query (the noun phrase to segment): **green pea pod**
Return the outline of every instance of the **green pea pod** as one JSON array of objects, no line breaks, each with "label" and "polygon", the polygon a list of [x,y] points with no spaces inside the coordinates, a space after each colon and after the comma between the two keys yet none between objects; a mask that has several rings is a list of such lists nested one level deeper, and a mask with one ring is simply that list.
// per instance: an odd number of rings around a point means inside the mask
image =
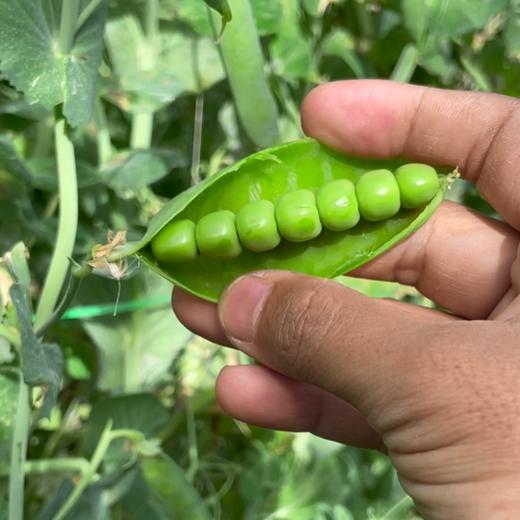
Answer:
[{"label": "green pea pod", "polygon": [[155,271],[173,283],[204,299],[215,302],[229,283],[244,273],[264,269],[282,269],[328,278],[336,277],[364,264],[376,257],[418,229],[431,216],[442,200],[448,177],[439,173],[439,189],[429,202],[417,209],[400,209],[393,217],[377,221],[362,219],[353,227],[345,231],[334,231],[324,228],[318,236],[303,242],[282,241],[269,251],[257,252],[244,249],[234,258],[221,259],[198,255],[195,259],[176,263],[162,263],[154,258],[150,245],[153,238],[168,224],[174,221],[189,220],[196,222],[208,214],[226,210],[236,213],[248,203],[259,200],[267,200],[276,203],[282,195],[298,190],[309,190],[315,193],[324,185],[339,179],[346,179],[355,184],[365,172],[384,169],[394,171],[406,162],[402,160],[373,160],[347,157],[331,150],[312,139],[303,139],[258,152],[214,175],[171,200],[151,221],[143,238],[136,242],[130,242],[113,250],[107,260],[116,261],[133,254]]}]

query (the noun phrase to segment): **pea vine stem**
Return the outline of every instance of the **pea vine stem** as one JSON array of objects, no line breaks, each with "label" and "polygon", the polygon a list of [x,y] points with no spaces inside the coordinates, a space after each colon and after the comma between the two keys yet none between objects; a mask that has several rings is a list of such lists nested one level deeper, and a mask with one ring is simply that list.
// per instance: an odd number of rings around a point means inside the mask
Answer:
[{"label": "pea vine stem", "polygon": [[102,2],[104,0],[91,0],[89,4],[85,7],[81,13],[78,18],[76,27],[76,31],[78,31],[93,13],[96,9]]},{"label": "pea vine stem", "polygon": [[59,37],[59,50],[65,55],[69,53],[72,47],[74,38],[76,31],[78,17],[80,4],[80,0],[68,0],[63,2],[62,3]]},{"label": "pea vine stem", "polygon": [[71,459],[73,465],[79,468],[81,465],[82,476],[58,512],[53,518],[53,520],[63,520],[73,508],[85,489],[86,489],[96,475],[97,471],[105,456],[112,441],[119,438],[126,438],[135,444],[144,441],[144,435],[140,432],[133,430],[122,429],[118,430],[112,430],[112,421],[109,419],[100,437],[95,450],[90,461],[81,462],[77,459]]},{"label": "pea vine stem", "polygon": [[[158,0],[147,0],[146,7],[144,25],[145,37],[143,63],[147,64],[143,68],[143,73],[155,69],[158,51],[159,39],[159,7]],[[150,107],[136,108],[132,116],[130,143],[131,149],[147,149],[151,146],[153,130],[154,110]]]},{"label": "pea vine stem", "polygon": [[398,60],[391,74],[390,79],[397,81],[406,83],[410,81],[417,67],[419,56],[418,48],[412,44],[407,44],[402,50]]},{"label": "pea vine stem", "polygon": [[[57,238],[54,251],[38,305],[35,322],[35,328],[46,321],[52,314],[60,293],[67,272],[68,258],[72,254],[77,228],[78,202],[76,167],[74,149],[68,135],[66,122],[60,110],[56,112],[54,130],[57,159],[60,205],[60,213]],[[23,520],[23,505],[26,453],[29,433],[30,413],[29,387],[22,381],[20,387],[20,392],[14,438],[16,442],[12,450],[11,465],[11,476],[9,480],[9,520]],[[80,4],[80,0],[66,0],[62,4],[58,42],[60,52],[64,55],[69,54],[74,41]]]},{"label": "pea vine stem", "polygon": [[111,141],[106,114],[101,98],[97,98],[94,115],[94,119],[96,130],[96,135],[98,158],[98,166],[103,166],[110,158],[113,152],[113,147]]},{"label": "pea vine stem", "polygon": [[200,180],[200,168],[201,148],[202,136],[203,120],[204,98],[202,92],[196,95],[195,108],[194,127],[192,152],[191,173],[191,180],[193,185],[197,184]]},{"label": "pea vine stem", "polygon": [[35,329],[40,328],[52,315],[57,302],[67,274],[69,262],[68,258],[72,256],[76,237],[78,217],[78,192],[76,166],[74,148],[69,136],[66,121],[62,115],[58,115],[55,124],[55,137],[58,172],[60,206],[58,230],[55,247],[47,275],[37,307],[35,323]]}]

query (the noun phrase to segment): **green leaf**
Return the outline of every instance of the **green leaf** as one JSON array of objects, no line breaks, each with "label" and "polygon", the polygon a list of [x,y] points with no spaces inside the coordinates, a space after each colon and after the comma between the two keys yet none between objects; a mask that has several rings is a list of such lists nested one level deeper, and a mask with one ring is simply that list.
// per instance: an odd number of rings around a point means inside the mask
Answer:
[{"label": "green leaf", "polygon": [[507,54],[510,59],[520,62],[520,2],[516,1],[512,10],[508,15],[503,36]]},{"label": "green leaf", "polygon": [[0,136],[0,169],[4,169],[16,177],[20,181],[30,184],[32,183],[32,177],[22,158],[19,156],[12,143],[7,137]]},{"label": "green leaf", "polygon": [[[57,39],[60,2],[31,0],[0,0],[0,68],[11,83],[33,103],[40,103],[48,110],[64,102],[64,113],[70,125],[74,127],[85,124],[89,121],[94,107],[98,70],[101,60],[105,14],[108,1],[103,0],[76,33],[70,53],[63,55],[58,48]],[[86,5],[89,0],[83,0],[82,5]]]},{"label": "green leaf", "polygon": [[184,161],[176,154],[172,154],[162,153],[158,150],[140,150],[136,151],[127,151],[121,152],[110,161],[106,166],[106,171],[102,173],[108,185],[117,190],[129,190],[136,191],[155,182],[167,175],[172,167],[181,165]]},{"label": "green leaf", "polygon": [[178,17],[189,25],[193,30],[202,35],[208,37],[213,37],[213,31],[208,13],[208,9],[202,0],[169,0],[168,2],[170,11],[176,10]]},{"label": "green leaf", "polygon": [[427,39],[439,40],[444,38],[453,39],[458,36],[482,29],[500,12],[507,7],[509,0],[480,0],[476,2],[472,0],[402,0],[402,8],[405,25],[420,45]]},{"label": "green leaf", "polygon": [[221,16],[221,24],[220,35],[222,35],[225,29],[227,23],[232,20],[232,12],[227,0],[203,0],[209,7],[218,12]]},{"label": "green leaf", "polygon": [[154,67],[150,67],[149,62],[141,57],[147,53],[148,44],[139,22],[133,15],[127,15],[108,22],[106,35],[107,45],[114,71],[116,75],[113,81],[117,81],[117,87],[127,98],[121,103],[119,92],[114,99],[128,111],[155,110],[171,102],[184,92],[202,92],[224,78],[225,74],[215,43],[208,38],[199,39],[193,36],[187,36],[172,28],[163,28],[159,35]]},{"label": "green leaf", "polygon": [[279,29],[280,25],[282,22],[282,7],[281,0],[251,0],[251,5],[257,28],[259,35],[264,36],[276,33]]},{"label": "green leaf", "polygon": [[21,242],[14,245],[10,252],[6,255],[7,263],[9,269],[15,281],[21,284],[28,292],[31,281],[31,277],[27,261],[26,252],[27,251],[25,245]]},{"label": "green leaf", "polygon": [[106,426],[107,422],[111,418],[113,430],[124,429],[134,430],[143,433],[146,438],[153,438],[168,421],[170,414],[157,398],[150,394],[140,393],[101,398],[94,405],[89,420],[87,433],[84,438],[84,450],[88,453],[93,453],[99,438]]},{"label": "green leaf", "polygon": [[170,458],[164,454],[143,458],[140,463],[144,479],[149,487],[150,495],[148,499],[155,507],[163,513],[163,518],[188,518],[192,520],[209,520],[211,517],[205,506],[203,501],[191,483],[186,479],[185,472]]},{"label": "green leaf", "polygon": [[[122,429],[131,431],[138,435],[142,434],[146,440],[152,441],[169,419],[170,415],[168,411],[154,395],[139,393],[130,394],[102,398],[95,403],[91,412],[86,433],[83,439],[83,451],[90,457],[94,452],[101,436],[108,422],[112,420],[112,426],[114,430]],[[104,459],[104,468],[106,473],[116,472],[133,461],[133,454],[127,449],[125,439],[116,439],[110,445]],[[157,450],[156,443],[150,442],[155,451]]]},{"label": "green leaf", "polygon": [[24,380],[29,386],[45,386],[45,395],[40,414],[44,417],[48,417],[57,400],[63,374],[63,355],[58,345],[51,343],[43,343],[37,338],[32,329],[31,310],[28,298],[26,287],[17,282],[10,288],[10,295],[18,317],[21,334],[21,363]]},{"label": "green leaf", "polygon": [[282,21],[278,32],[275,38],[270,45],[270,50],[273,60],[273,66],[275,71],[279,76],[294,79],[307,79],[312,81],[317,79],[317,75],[314,70],[313,55],[309,38],[304,37],[300,29],[299,19],[301,15],[301,10],[298,0],[287,0],[282,4],[283,8]]}]

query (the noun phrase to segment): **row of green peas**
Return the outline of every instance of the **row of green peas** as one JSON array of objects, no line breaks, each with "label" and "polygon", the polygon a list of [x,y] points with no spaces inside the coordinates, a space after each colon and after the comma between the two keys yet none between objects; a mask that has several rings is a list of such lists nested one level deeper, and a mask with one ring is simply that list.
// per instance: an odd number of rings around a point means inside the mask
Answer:
[{"label": "row of green peas", "polygon": [[345,231],[355,227],[362,218],[368,221],[380,221],[393,217],[401,208],[414,209],[427,204],[435,195],[440,187],[436,170],[428,165],[414,163],[401,166],[393,173],[389,170],[382,169],[365,172],[355,184],[346,179],[335,180],[324,185],[315,193],[305,188],[282,194],[275,204],[268,200],[259,200],[248,203],[235,214],[228,210],[216,211],[202,217],[196,224],[190,220],[171,221],[152,240],[151,249],[154,256],[159,262],[174,263],[195,260],[199,254],[215,259],[224,260],[235,258],[241,254],[242,247],[254,252],[265,252],[276,248],[283,239],[293,242],[302,242],[314,239],[321,233],[323,228],[337,232]]}]

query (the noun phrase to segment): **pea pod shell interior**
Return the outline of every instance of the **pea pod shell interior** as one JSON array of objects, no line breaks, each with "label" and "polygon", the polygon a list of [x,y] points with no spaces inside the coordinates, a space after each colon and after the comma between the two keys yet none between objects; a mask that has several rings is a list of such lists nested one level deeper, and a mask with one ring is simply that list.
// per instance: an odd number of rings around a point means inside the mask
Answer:
[{"label": "pea pod shell interior", "polygon": [[265,199],[275,202],[283,193],[300,189],[318,190],[322,185],[337,179],[346,178],[355,183],[364,172],[384,167],[393,170],[406,162],[402,160],[369,160],[343,156],[329,149],[312,139],[304,139],[259,152],[216,174],[171,200],[152,220],[145,235],[140,241],[129,243],[117,252],[118,257],[136,255],[151,268],[175,284],[196,295],[215,302],[229,283],[244,273],[264,269],[281,269],[329,278],[343,274],[371,260],[419,228],[433,213],[443,198],[442,188],[426,207],[414,210],[401,209],[393,218],[377,222],[360,221],[354,228],[344,232],[335,232],[324,229],[318,237],[307,242],[295,243],[284,241],[274,250],[262,253],[244,250],[238,258],[222,261],[200,256],[196,260],[179,264],[161,264],[154,259],[149,248],[149,241],[172,219],[190,219],[196,222],[203,216],[214,211],[226,209],[235,213],[248,202]]}]

